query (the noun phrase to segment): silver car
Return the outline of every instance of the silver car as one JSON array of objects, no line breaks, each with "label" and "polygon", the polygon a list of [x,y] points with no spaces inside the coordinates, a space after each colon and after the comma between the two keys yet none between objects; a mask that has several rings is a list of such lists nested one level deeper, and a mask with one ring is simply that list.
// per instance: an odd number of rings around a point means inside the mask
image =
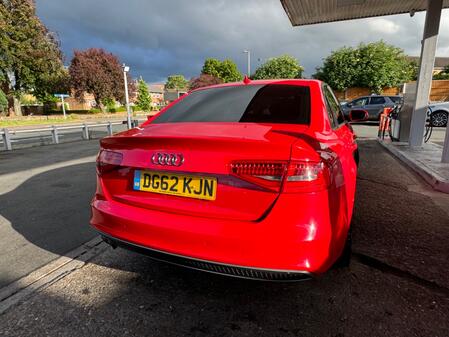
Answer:
[{"label": "silver car", "polygon": [[447,126],[449,113],[449,102],[442,102],[440,103],[434,103],[429,105],[430,110],[432,111],[430,115],[430,121],[433,127],[443,127]]},{"label": "silver car", "polygon": [[343,105],[342,106],[343,111],[346,119],[349,119],[349,115],[351,111],[358,110],[364,110],[368,112],[368,120],[376,121],[380,120],[380,116],[383,111],[384,107],[393,107],[398,104],[400,104],[402,100],[402,96],[392,96],[374,95],[366,96],[360,97],[349,102]]}]

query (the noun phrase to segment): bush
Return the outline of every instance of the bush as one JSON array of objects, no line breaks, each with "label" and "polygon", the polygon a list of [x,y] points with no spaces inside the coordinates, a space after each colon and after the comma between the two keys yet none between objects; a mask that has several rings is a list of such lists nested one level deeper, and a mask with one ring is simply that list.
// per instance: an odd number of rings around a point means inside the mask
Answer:
[{"label": "bush", "polygon": [[43,115],[61,115],[63,114],[61,110],[59,109],[45,109],[43,113]]},{"label": "bush", "polygon": [[102,112],[102,110],[98,108],[93,108],[89,110],[88,109],[88,113],[93,114],[97,114]]},{"label": "bush", "polygon": [[[50,115],[61,114],[62,116],[62,111],[61,109],[47,108],[44,107],[44,115]],[[66,113],[69,114],[88,114],[92,113],[91,110],[66,110]]]},{"label": "bush", "polygon": [[124,106],[118,106],[120,107],[112,108],[108,109],[108,112],[112,113],[121,112],[126,112],[126,107]]}]

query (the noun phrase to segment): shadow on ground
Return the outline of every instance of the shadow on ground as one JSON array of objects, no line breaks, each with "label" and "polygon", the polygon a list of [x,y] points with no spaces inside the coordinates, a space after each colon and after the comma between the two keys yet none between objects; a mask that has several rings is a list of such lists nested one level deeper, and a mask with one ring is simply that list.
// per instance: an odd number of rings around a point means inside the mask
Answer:
[{"label": "shadow on ground", "polygon": [[[25,303],[6,312],[0,321],[0,331],[9,336],[44,335],[78,336],[83,335],[109,336],[114,335],[193,336],[447,336],[449,329],[449,300],[448,296],[406,279],[374,269],[354,261],[350,269],[332,270],[319,279],[300,283],[274,283],[240,280],[181,268],[153,261],[143,256],[119,249],[108,249],[89,264],[38,293]],[[416,177],[385,152],[374,142],[361,142],[361,163],[356,208],[354,216],[354,240],[356,251],[373,256],[398,268],[407,270],[447,286],[447,267],[449,222],[447,214],[426,195],[416,191],[423,188]],[[1,214],[12,223],[12,228],[36,246],[58,254],[65,254],[59,243],[48,239],[50,235],[58,237],[56,241],[70,241],[75,246],[85,241],[91,233],[87,224],[89,213],[88,204],[94,188],[93,164],[84,164],[57,169],[33,177],[11,192],[0,197]],[[87,236],[82,241],[80,233]]]},{"label": "shadow on ground", "polygon": [[0,214],[2,218],[2,229],[4,244],[0,250],[2,256],[0,264],[0,287],[5,285],[24,275],[57,257],[63,255],[94,237],[96,233],[89,227],[90,209],[89,204],[95,190],[95,163],[86,163],[52,170],[33,176],[10,192],[0,196]]},{"label": "shadow on ground", "polygon": [[110,250],[94,259],[93,263],[70,275],[41,292],[25,303],[5,313],[0,321],[0,330],[9,336],[38,335],[81,336],[241,336],[445,336],[449,328],[449,300],[440,295],[430,292],[426,289],[359,264],[352,264],[351,270],[332,271],[320,279],[299,283],[275,283],[240,280],[181,268],[152,261],[147,258],[119,249],[114,251]]}]

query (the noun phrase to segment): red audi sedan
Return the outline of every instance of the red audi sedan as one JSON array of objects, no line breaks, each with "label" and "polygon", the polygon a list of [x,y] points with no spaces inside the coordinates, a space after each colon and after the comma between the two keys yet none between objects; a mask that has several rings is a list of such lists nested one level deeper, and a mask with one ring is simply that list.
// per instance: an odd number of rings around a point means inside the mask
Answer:
[{"label": "red audi sedan", "polygon": [[91,224],[112,247],[120,246],[144,253],[156,259],[201,270],[246,278],[274,280],[301,280],[323,273],[335,264],[347,264],[350,254],[350,227],[355,194],[358,154],[353,129],[346,123],[338,102],[328,85],[317,80],[275,80],[253,81],[246,80],[241,83],[224,84],[193,90],[138,127],[101,140],[101,148],[97,160],[97,188],[92,203]]}]

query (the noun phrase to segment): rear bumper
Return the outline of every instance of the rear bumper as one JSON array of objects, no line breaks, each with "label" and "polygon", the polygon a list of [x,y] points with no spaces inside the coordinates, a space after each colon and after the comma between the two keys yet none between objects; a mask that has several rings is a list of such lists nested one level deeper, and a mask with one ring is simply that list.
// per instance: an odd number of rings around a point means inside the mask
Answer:
[{"label": "rear bumper", "polygon": [[[302,277],[309,274],[319,274],[325,272],[338,258],[343,247],[347,230],[331,219],[333,214],[337,214],[335,210],[330,211],[329,204],[342,204],[338,202],[332,203],[327,191],[301,195],[285,194],[280,196],[274,207],[263,220],[256,222],[206,218],[163,212],[140,208],[115,201],[94,199],[92,203],[92,212],[91,225],[101,233],[121,245],[136,249],[151,255],[158,255],[160,259],[190,267],[219,273],[236,274],[246,271],[263,272],[270,274],[278,272],[296,277]],[[235,271],[226,272],[226,267]],[[176,256],[175,260],[166,257]]]},{"label": "rear bumper", "polygon": [[309,279],[313,276],[307,272],[276,270],[254,268],[225,264],[197,259],[169,253],[157,250],[120,240],[101,233],[103,240],[115,248],[116,247],[120,247],[146,255],[156,260],[166,262],[180,266],[209,272],[217,274],[227,275],[240,278],[261,280],[278,281],[300,281]]}]

